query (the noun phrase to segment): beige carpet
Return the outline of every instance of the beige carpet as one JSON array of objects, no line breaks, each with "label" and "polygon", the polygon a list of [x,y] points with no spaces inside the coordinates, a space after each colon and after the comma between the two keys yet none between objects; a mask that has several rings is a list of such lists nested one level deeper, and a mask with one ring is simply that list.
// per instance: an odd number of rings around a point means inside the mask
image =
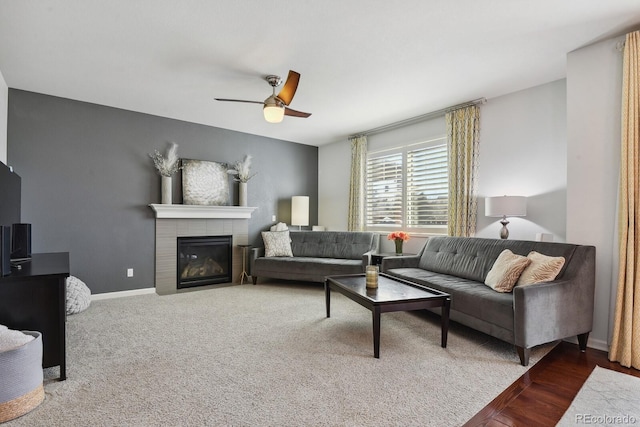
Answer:
[{"label": "beige carpet", "polygon": [[[373,358],[371,313],[340,294],[332,293],[332,318],[326,319],[322,286],[275,284],[224,287],[166,296],[149,295],[94,301],[88,310],[68,318],[67,331],[68,380],[61,382],[50,379],[45,380],[46,401],[32,412],[5,425],[10,426],[311,426],[456,426],[464,423],[528,369],[520,365],[513,346],[452,323],[446,350],[440,347],[439,318],[428,313],[388,313],[382,315],[381,359]],[[531,366],[552,348],[548,345],[532,350]],[[57,374],[57,367],[46,371],[49,378]]]},{"label": "beige carpet", "polygon": [[558,426],[592,425],[597,426],[640,425],[640,378],[596,366],[576,396],[558,424]]}]

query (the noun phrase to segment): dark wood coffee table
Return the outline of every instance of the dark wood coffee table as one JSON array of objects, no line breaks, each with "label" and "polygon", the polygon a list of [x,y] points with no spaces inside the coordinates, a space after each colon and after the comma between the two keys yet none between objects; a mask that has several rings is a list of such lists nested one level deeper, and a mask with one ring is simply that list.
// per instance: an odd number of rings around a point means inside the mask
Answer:
[{"label": "dark wood coffee table", "polygon": [[449,294],[414,283],[384,274],[379,275],[378,288],[374,289],[365,288],[365,274],[330,276],[325,279],[326,317],[330,318],[330,300],[331,290],[337,291],[366,308],[372,311],[373,323],[374,357],[379,359],[380,337],[380,315],[385,312],[408,311],[437,307],[442,307],[441,320],[441,346],[446,349],[449,319],[450,304],[451,300]]}]

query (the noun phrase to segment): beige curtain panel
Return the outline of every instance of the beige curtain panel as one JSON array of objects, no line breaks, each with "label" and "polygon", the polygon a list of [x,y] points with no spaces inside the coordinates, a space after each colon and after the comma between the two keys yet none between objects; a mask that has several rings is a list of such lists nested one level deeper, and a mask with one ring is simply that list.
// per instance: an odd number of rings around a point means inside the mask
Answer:
[{"label": "beige curtain panel", "polygon": [[363,231],[365,227],[365,193],[367,142],[366,136],[357,136],[349,139],[351,146],[351,163],[350,188],[348,210],[348,231]]},{"label": "beige curtain panel", "polygon": [[639,208],[640,198],[639,171],[640,129],[640,32],[627,33],[624,51],[622,105],[621,154],[619,200],[619,264],[617,293],[613,337],[609,354],[610,360],[619,362],[624,366],[640,369],[640,229],[640,215]]},{"label": "beige curtain panel", "polygon": [[477,172],[479,140],[479,107],[474,105],[446,113],[446,122],[448,134],[449,156],[448,231],[448,235],[453,236],[472,237],[476,230],[477,204]]}]

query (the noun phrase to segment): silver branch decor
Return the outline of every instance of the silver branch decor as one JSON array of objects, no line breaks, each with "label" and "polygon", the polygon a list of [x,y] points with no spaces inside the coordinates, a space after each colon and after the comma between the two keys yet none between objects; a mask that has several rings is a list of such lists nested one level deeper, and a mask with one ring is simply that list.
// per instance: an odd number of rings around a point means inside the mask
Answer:
[{"label": "silver branch decor", "polygon": [[177,153],[178,143],[170,142],[167,150],[166,155],[162,155],[158,150],[154,150],[154,153],[150,153],[149,155],[153,160],[156,169],[161,176],[170,177],[180,169],[181,169],[179,156],[178,158]]},{"label": "silver branch decor", "polygon": [[256,175],[255,173],[253,174],[250,173],[252,155],[246,155],[242,161],[238,161],[234,163],[234,168],[228,171],[229,174],[235,175],[237,176],[233,179],[238,182],[245,183],[249,181],[252,177]]}]

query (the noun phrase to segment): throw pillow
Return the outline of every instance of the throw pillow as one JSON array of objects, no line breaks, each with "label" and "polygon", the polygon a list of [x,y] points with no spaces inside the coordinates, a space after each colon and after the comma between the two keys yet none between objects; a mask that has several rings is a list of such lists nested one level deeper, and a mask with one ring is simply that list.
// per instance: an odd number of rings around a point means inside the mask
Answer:
[{"label": "throw pillow", "polygon": [[538,283],[554,280],[566,262],[564,257],[553,257],[544,255],[534,251],[532,251],[527,256],[531,261],[531,262],[522,273],[517,283],[518,286],[523,285]]},{"label": "throw pillow", "polygon": [[521,274],[531,261],[529,258],[519,255],[514,254],[511,250],[505,249],[498,257],[494,263],[485,280],[485,284],[498,292],[511,292]]},{"label": "throw pillow", "polygon": [[271,225],[270,231],[283,231],[288,230],[288,228],[286,224],[282,222],[278,222],[278,223],[272,226]]},{"label": "throw pillow", "polygon": [[275,257],[279,256],[292,257],[291,242],[288,229],[284,231],[262,232],[262,236],[265,246],[265,257]]}]

